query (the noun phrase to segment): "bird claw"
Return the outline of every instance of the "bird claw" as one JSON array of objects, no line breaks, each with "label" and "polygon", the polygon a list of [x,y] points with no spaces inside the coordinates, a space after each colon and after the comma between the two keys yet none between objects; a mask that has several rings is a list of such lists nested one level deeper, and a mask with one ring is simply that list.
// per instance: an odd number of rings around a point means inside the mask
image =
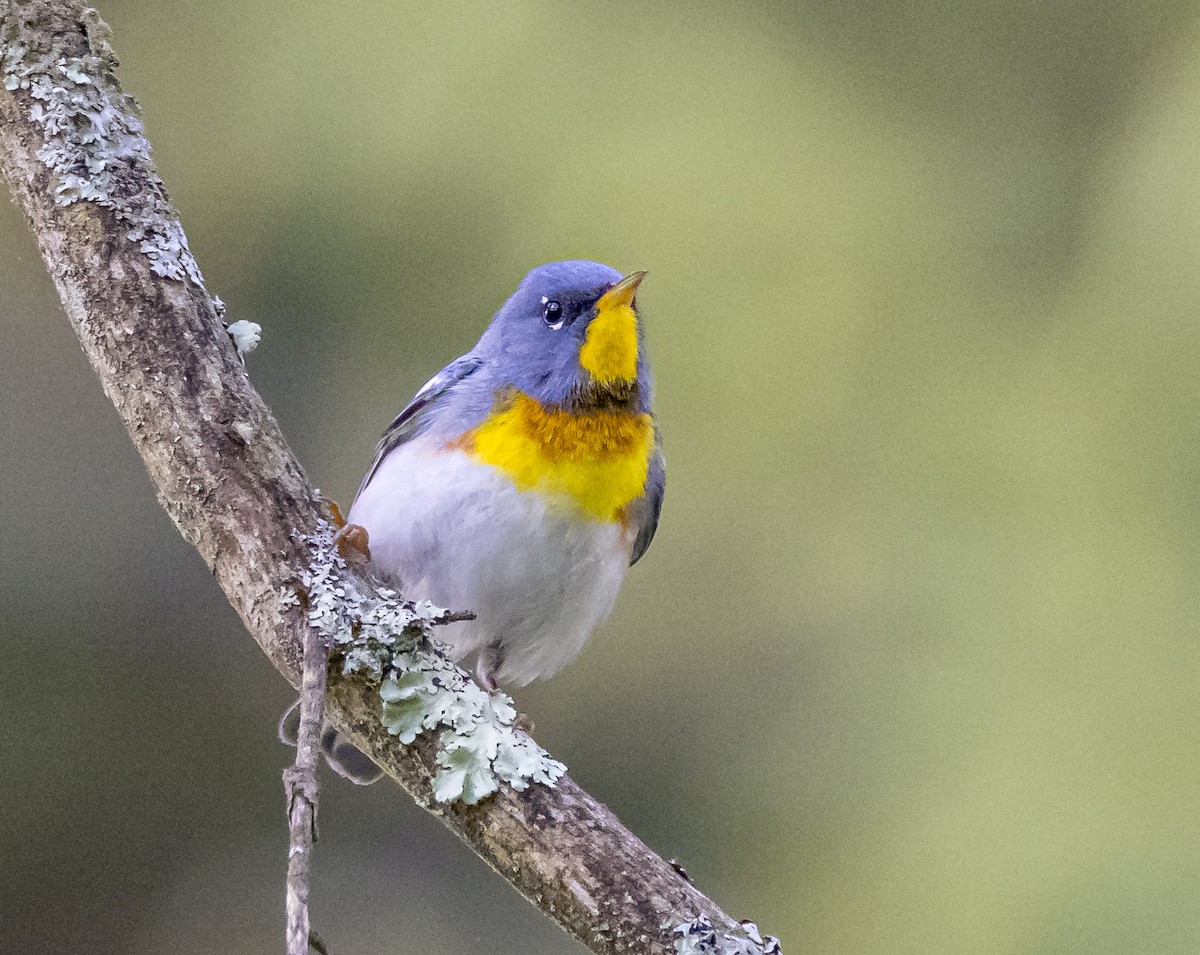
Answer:
[{"label": "bird claw", "polygon": [[476,662],[475,671],[475,678],[480,686],[489,696],[498,690],[498,685],[493,674],[496,662],[490,652],[493,648],[489,647],[482,652]]},{"label": "bird claw", "polygon": [[347,522],[341,511],[340,507],[336,501],[322,496],[320,498],[321,502],[325,504],[330,513],[334,527],[340,529],[345,527]]},{"label": "bird claw", "polygon": [[339,555],[350,564],[358,569],[363,569],[370,560],[369,541],[369,535],[365,527],[360,525],[343,523],[334,538]]},{"label": "bird claw", "polygon": [[521,713],[517,713],[513,724],[515,728],[531,736],[535,728],[535,723],[527,714]]}]

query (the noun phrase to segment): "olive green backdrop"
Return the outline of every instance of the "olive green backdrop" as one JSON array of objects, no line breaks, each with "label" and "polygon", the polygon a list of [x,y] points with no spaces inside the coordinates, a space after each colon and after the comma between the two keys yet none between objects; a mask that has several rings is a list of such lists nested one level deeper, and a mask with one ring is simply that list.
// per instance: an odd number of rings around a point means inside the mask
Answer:
[{"label": "olive green backdrop", "polygon": [[[544,744],[662,855],[679,857],[703,889],[798,952],[1098,955],[1195,952],[1200,933],[1200,653],[1197,648],[1200,482],[1200,7],[1180,1],[608,4],[105,0],[126,87],[140,98],[157,160],[212,290],[265,334],[248,367],[317,485],[348,503],[381,429],[429,374],[470,346],[527,268],[550,259],[584,256],[651,273],[641,293],[670,465],[659,538],[630,577],[614,617],[560,677],[516,695]],[[255,953],[280,950],[285,830],[274,719],[291,697],[156,504],[140,464],[80,354],[18,211],[0,203],[0,628],[0,947],[16,952]],[[313,917],[334,952],[565,953],[579,950],[393,788],[354,789],[330,777],[323,798]]]}]

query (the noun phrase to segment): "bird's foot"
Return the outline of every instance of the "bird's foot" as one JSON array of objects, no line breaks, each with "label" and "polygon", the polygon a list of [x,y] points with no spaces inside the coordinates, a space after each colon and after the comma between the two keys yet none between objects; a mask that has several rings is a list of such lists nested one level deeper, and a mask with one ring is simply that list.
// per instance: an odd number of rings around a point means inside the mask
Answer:
[{"label": "bird's foot", "polygon": [[490,695],[498,691],[498,684],[493,674],[496,662],[495,653],[490,652],[493,648],[489,646],[485,651],[480,653],[475,665],[475,679],[482,689]]},{"label": "bird's foot", "polygon": [[355,524],[343,524],[333,538],[339,554],[349,564],[353,567],[360,570],[364,569],[370,560],[369,541],[369,535],[365,527]]},{"label": "bird's foot", "polygon": [[322,496],[319,500],[325,504],[330,513],[334,527],[340,529],[346,526],[347,522],[341,511],[340,507],[336,501]]},{"label": "bird's foot", "polygon": [[531,736],[535,728],[535,723],[527,714],[521,713],[517,713],[513,724],[516,729],[520,730]]},{"label": "bird's foot", "polygon": [[[494,675],[499,666],[501,658],[501,647],[499,643],[492,643],[483,650],[476,661],[474,674],[477,682],[488,695],[490,704],[491,697],[499,691],[499,687]],[[534,723],[527,715],[519,712],[514,717],[512,725],[517,729],[531,735],[534,728]],[[511,705],[512,700],[508,699],[505,706]]]}]

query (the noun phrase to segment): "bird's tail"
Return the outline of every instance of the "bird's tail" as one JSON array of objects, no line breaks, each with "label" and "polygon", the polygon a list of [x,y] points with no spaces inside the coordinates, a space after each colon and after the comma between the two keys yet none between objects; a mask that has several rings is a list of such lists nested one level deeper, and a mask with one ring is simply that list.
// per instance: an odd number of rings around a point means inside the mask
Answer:
[{"label": "bird's tail", "polygon": [[[334,727],[327,724],[322,726],[321,749],[326,762],[336,773],[357,785],[369,785],[379,780],[383,774],[381,769],[364,753],[356,747]],[[278,739],[285,745],[294,748],[297,743],[299,724],[299,698],[282,716],[278,725]]]}]

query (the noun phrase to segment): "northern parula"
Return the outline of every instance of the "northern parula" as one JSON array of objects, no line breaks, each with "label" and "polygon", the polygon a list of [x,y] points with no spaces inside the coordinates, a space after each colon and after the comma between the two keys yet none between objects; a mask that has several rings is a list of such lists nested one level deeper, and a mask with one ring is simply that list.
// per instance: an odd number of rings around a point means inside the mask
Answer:
[{"label": "northern parula", "polygon": [[552,675],[573,658],[612,607],[626,571],[648,548],[658,523],[665,485],[664,455],[652,408],[653,389],[635,296],[645,272],[626,275],[593,261],[562,261],[535,267],[498,311],[474,349],[441,370],[416,395],[385,432],[347,518],[368,531],[371,568],[410,599],[426,599],[449,609],[474,611],[477,619],[448,625],[440,635],[457,661],[475,661],[476,678],[489,691],[499,682],[520,685]]}]

